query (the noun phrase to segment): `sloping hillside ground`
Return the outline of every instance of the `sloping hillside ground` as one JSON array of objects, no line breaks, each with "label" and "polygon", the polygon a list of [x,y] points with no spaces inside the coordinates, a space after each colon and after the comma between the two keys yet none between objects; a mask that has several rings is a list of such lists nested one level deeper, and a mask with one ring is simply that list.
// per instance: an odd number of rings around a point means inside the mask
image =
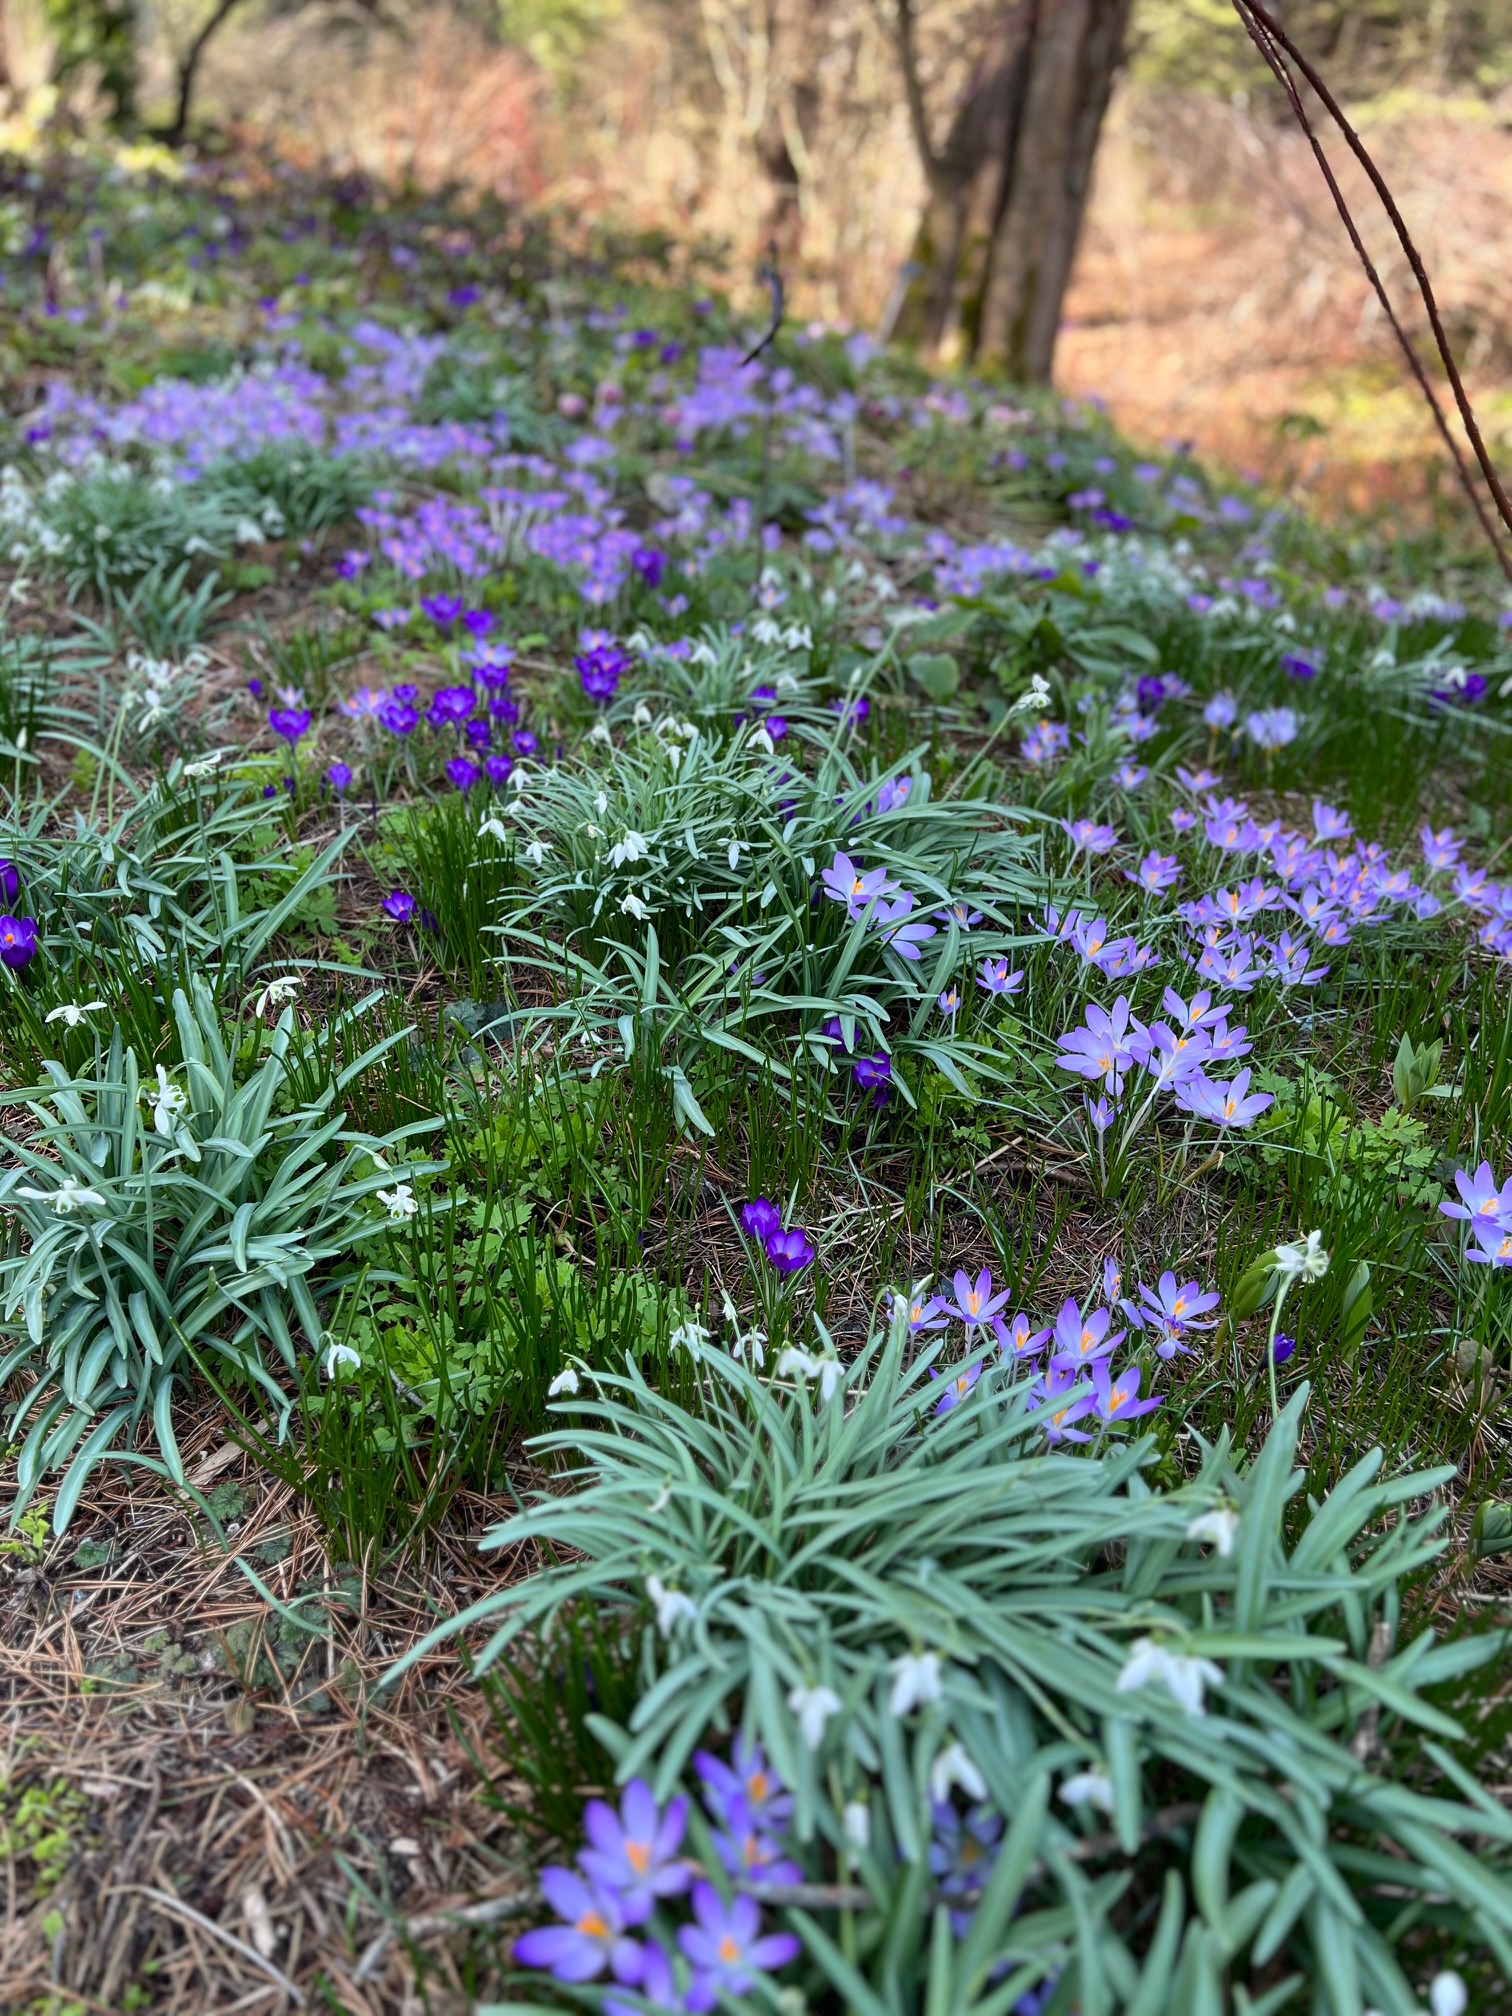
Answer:
[{"label": "sloping hillside ground", "polygon": [[1512,1350],[1512,633],[1499,577],[1455,532],[1390,539],[1128,439],[1088,404],[930,378],[853,332],[764,331],[677,248],[574,254],[519,210],[322,181],[247,154],[200,167],[83,151],[6,162],[0,676],[0,1370],[5,1410],[1,2000],[23,2010],[734,2008],[957,2012],[1192,2009],[1493,2010],[1512,1966],[1505,1688],[1508,1350]]}]

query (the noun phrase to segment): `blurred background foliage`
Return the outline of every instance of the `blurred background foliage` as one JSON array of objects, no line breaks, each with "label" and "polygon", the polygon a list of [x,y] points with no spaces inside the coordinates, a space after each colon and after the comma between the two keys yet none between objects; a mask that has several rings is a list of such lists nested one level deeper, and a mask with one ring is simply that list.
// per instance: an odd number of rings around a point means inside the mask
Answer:
[{"label": "blurred background foliage", "polygon": [[[370,187],[482,192],[546,216],[568,240],[606,229],[693,248],[719,263],[735,300],[757,307],[756,262],[775,242],[794,314],[900,334],[944,362],[1041,376],[1052,345],[1057,382],[1104,399],[1123,426],[1155,443],[1183,438],[1316,504],[1393,505],[1438,478],[1425,420],[1284,99],[1223,0],[677,0],[0,0],[0,151],[27,151],[109,129],[194,150],[249,146]],[[1512,0],[1276,0],[1276,10],[1369,135],[1428,261],[1486,427],[1504,455],[1512,435]],[[992,158],[946,190],[975,108],[1001,108],[1025,36],[1058,30],[1074,16],[1105,25],[1111,98],[1099,127],[1086,216],[1061,219],[1067,281],[1040,310],[1048,337],[1029,360],[1003,337],[1016,303],[989,328],[992,287],[1013,289],[1011,218],[994,246],[951,262],[940,220],[1004,216],[1024,177]],[[1342,177],[1389,283],[1413,321],[1403,262],[1346,161]],[[1032,173],[1056,158],[1054,134],[1025,147]]]}]

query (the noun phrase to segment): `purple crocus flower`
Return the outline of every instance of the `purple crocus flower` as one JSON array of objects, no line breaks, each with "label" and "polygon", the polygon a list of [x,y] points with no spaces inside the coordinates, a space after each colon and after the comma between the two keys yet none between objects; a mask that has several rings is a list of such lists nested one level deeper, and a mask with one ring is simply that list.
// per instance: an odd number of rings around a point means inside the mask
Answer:
[{"label": "purple crocus flower", "polygon": [[1084,818],[1073,821],[1061,820],[1062,828],[1072,841],[1074,851],[1085,850],[1092,854],[1101,855],[1109,852],[1118,845],[1118,834],[1113,827]]},{"label": "purple crocus flower", "polygon": [[685,1833],[688,1800],[673,1798],[663,1815],[647,1782],[637,1778],[624,1787],[618,1813],[603,1801],[591,1799],[584,1811],[584,1824],[590,1845],[579,1854],[579,1866],[594,1886],[617,1897],[626,1925],[640,1925],[650,1916],[658,1899],[683,1893],[692,1881],[688,1865],[676,1855]]},{"label": "purple crocus flower", "polygon": [[968,931],[983,921],[983,913],[979,910],[972,909],[966,901],[959,899],[933,914],[938,921],[947,926],[954,922],[961,930]]},{"label": "purple crocus flower", "polygon": [[[954,1409],[966,1396],[978,1381],[982,1367],[980,1360],[976,1360],[948,1379],[943,1392],[933,1409],[936,1415],[942,1415]],[[930,1372],[931,1379],[938,1380],[943,1376],[932,1366]]]},{"label": "purple crocus flower", "polygon": [[1423,858],[1426,866],[1433,871],[1447,872],[1460,865],[1459,843],[1455,838],[1452,828],[1447,827],[1439,833],[1426,824],[1420,831]]},{"label": "purple crocus flower", "polygon": [[427,720],[432,726],[443,727],[465,721],[478,703],[472,686],[456,686],[439,689],[434,695],[427,710]]},{"label": "purple crocus flower", "polygon": [[768,1260],[779,1273],[786,1275],[797,1273],[813,1263],[817,1252],[801,1228],[793,1227],[770,1234],[764,1244]]},{"label": "purple crocus flower", "polygon": [[415,897],[401,890],[395,888],[382,901],[381,907],[386,914],[396,922],[407,924],[413,920],[417,907]]},{"label": "purple crocus flower", "polygon": [[422,597],[420,605],[423,612],[439,629],[449,629],[462,612],[463,605],[460,597],[445,595]]},{"label": "purple crocus flower", "polygon": [[459,756],[449,760],[445,767],[446,775],[454,786],[465,795],[477,782],[481,774],[479,765],[464,756]]},{"label": "purple crocus flower", "polygon": [[857,1057],[852,1064],[853,1077],[859,1087],[874,1094],[874,1103],[880,1105],[886,1103],[892,1075],[892,1060],[886,1052],[878,1052],[873,1054]]},{"label": "purple crocus flower", "polygon": [[1484,1224],[1512,1229],[1512,1178],[1499,1187],[1489,1161],[1483,1161],[1472,1176],[1462,1169],[1455,1171],[1453,1180],[1462,1202],[1443,1202],[1439,1208],[1443,1215],[1477,1224]]},{"label": "purple crocus flower", "polygon": [[564,1923],[527,1932],[513,1944],[513,1957],[519,1965],[547,1969],[561,1982],[580,1982],[595,1978],[607,1966],[617,1979],[631,1986],[639,1976],[641,1952],[625,1935],[625,1918],[618,1898],[564,1867],[546,1867],[540,1875],[542,1894]]},{"label": "purple crocus flower", "polygon": [[846,905],[851,920],[859,919],[870,905],[896,893],[899,885],[888,877],[886,869],[881,867],[865,871],[845,853],[837,852],[830,866],[821,870],[820,879],[827,897]]},{"label": "purple crocus flower", "polygon": [[633,1985],[641,2001],[634,2007],[612,1995],[607,1995],[603,2007],[605,2016],[642,2016],[642,2005],[647,2004],[656,2010],[681,2011],[687,2007],[679,1994],[671,1958],[664,1947],[654,1940],[639,1948]]},{"label": "purple crocus flower", "polygon": [[1278,1366],[1288,1361],[1296,1351],[1297,1341],[1295,1337],[1279,1332],[1273,1341],[1271,1354],[1273,1362]]},{"label": "purple crocus flower", "polygon": [[[926,1300],[920,1292],[916,1292],[908,1301],[908,1325],[911,1336],[940,1330],[947,1327],[948,1306],[942,1297],[934,1297]],[[894,1297],[890,1305],[890,1313],[895,1313],[898,1298]]]},{"label": "purple crocus flower", "polygon": [[32,917],[0,916],[0,964],[13,971],[19,971],[30,963],[39,949],[37,923]]},{"label": "purple crocus flower", "polygon": [[1252,741],[1265,752],[1273,752],[1289,744],[1296,739],[1299,727],[1298,718],[1292,709],[1282,706],[1251,711],[1246,717],[1245,727]]},{"label": "purple crocus flower", "polygon": [[666,573],[668,564],[666,555],[654,548],[640,547],[631,554],[631,563],[646,585],[653,590],[659,587]]},{"label": "purple crocus flower", "polygon": [[1085,1312],[1073,1298],[1068,1298],[1059,1312],[1050,1335],[1052,1350],[1052,1367],[1079,1369],[1111,1353],[1127,1334],[1126,1330],[1110,1331],[1112,1313],[1104,1307]]},{"label": "purple crocus flower", "polygon": [[1280,667],[1289,678],[1304,683],[1309,682],[1317,677],[1320,668],[1315,660],[1301,653],[1284,653],[1280,659]]},{"label": "purple crocus flower", "polygon": [[1168,696],[1168,690],[1166,680],[1158,675],[1146,675],[1139,679],[1136,686],[1136,703],[1141,714],[1152,715],[1158,712]]},{"label": "purple crocus flower", "polygon": [[709,1811],[720,1824],[729,1826],[733,1802],[740,1801],[758,1826],[767,1831],[781,1833],[791,1820],[795,1803],[777,1773],[768,1765],[762,1745],[742,1732],[736,1736],[729,1763],[708,1751],[696,1751],[693,1760]]},{"label": "purple crocus flower", "polygon": [[1217,1307],[1220,1299],[1216,1291],[1203,1291],[1196,1279],[1178,1287],[1174,1273],[1166,1269],[1154,1290],[1141,1283],[1139,1287],[1141,1327],[1148,1326],[1155,1334],[1157,1353],[1166,1360],[1187,1349],[1182,1340],[1188,1330],[1211,1330],[1215,1322],[1199,1320],[1210,1310]]},{"label": "purple crocus flower", "polygon": [[418,724],[419,716],[415,707],[406,701],[401,700],[396,696],[385,702],[378,716],[381,726],[396,736],[405,736],[413,732]]},{"label": "purple crocus flower", "polygon": [[621,679],[630,666],[630,659],[618,645],[612,642],[597,642],[578,654],[575,661],[583,690],[588,697],[601,704],[605,704],[614,697]]},{"label": "purple crocus flower", "polygon": [[763,1243],[774,1233],[780,1230],[781,1223],[780,1212],[766,1197],[760,1197],[743,1205],[741,1213],[742,1229],[750,1236]]},{"label": "purple crocus flower", "polygon": [[1043,1423],[1049,1442],[1068,1441],[1082,1443],[1089,1441],[1091,1436],[1074,1425],[1093,1409],[1094,1395],[1090,1393],[1076,1395],[1075,1390],[1083,1382],[1079,1370],[1053,1364],[1031,1390],[1030,1401],[1037,1411],[1044,1405],[1051,1408]]},{"label": "purple crocus flower", "polygon": [[725,1805],[723,1829],[714,1834],[715,1849],[730,1876],[746,1883],[789,1883],[802,1881],[802,1871],[796,1863],[784,1856],[780,1843],[762,1829],[744,1798],[737,1795]]},{"label": "purple crocus flower", "polygon": [[1109,1422],[1132,1418],[1149,1412],[1162,1403],[1158,1395],[1140,1399],[1141,1368],[1136,1364],[1130,1365],[1114,1376],[1106,1362],[1096,1362],[1090,1371],[1094,1386],[1093,1409],[1102,1420]]},{"label": "purple crocus flower", "polygon": [[977,985],[989,994],[1010,996],[1020,991],[1026,981],[1024,971],[1009,971],[1009,961],[1005,958],[995,960],[989,957],[983,961],[977,977]]},{"label": "purple crocus flower", "polygon": [[957,1318],[968,1328],[990,1325],[994,1317],[1006,1306],[1009,1297],[1006,1289],[993,1296],[991,1271],[983,1267],[974,1281],[964,1270],[957,1270],[952,1281],[956,1299],[954,1303],[947,1305],[947,1313]]},{"label": "purple crocus flower", "polygon": [[1214,1082],[1199,1071],[1181,1085],[1176,1094],[1177,1104],[1196,1117],[1206,1119],[1223,1128],[1247,1126],[1274,1103],[1272,1094],[1247,1094],[1252,1072],[1246,1067],[1230,1082]]},{"label": "purple crocus flower", "polygon": [[1333,839],[1347,839],[1352,831],[1352,823],[1348,814],[1328,805],[1320,799],[1314,799],[1312,807],[1315,837],[1321,842]]},{"label": "purple crocus flower", "polygon": [[1143,1063],[1149,1054],[1149,1035],[1143,1024],[1131,1016],[1127,996],[1118,996],[1111,1014],[1096,1004],[1089,1004],[1085,1012],[1085,1026],[1062,1035],[1057,1066],[1091,1080],[1099,1080],[1116,1096],[1122,1092],[1124,1075],[1132,1065]]},{"label": "purple crocus flower", "polygon": [[1007,1323],[1000,1316],[993,1319],[994,1334],[1004,1355],[1016,1360],[1037,1356],[1053,1334],[1048,1328],[1034,1330],[1031,1317],[1020,1311]]},{"label": "purple crocus flower", "polygon": [[494,626],[495,618],[491,612],[481,609],[467,611],[463,617],[464,626],[471,635],[480,639],[486,637]]},{"label": "purple crocus flower", "polygon": [[330,765],[325,774],[325,781],[338,796],[342,794],[352,785],[354,773],[346,763],[338,760]]},{"label": "purple crocus flower", "polygon": [[8,859],[0,857],[0,903],[10,904],[15,902],[19,896],[21,883],[19,871],[15,863]]},{"label": "purple crocus flower", "polygon": [[513,748],[519,756],[528,757],[536,754],[539,747],[538,739],[532,731],[525,729],[519,729],[514,732],[511,739]]},{"label": "purple crocus flower", "polygon": [[1181,865],[1174,855],[1164,855],[1156,847],[1152,847],[1136,869],[1124,869],[1125,881],[1137,883],[1151,895],[1161,895],[1181,880]]},{"label": "purple crocus flower", "polygon": [[1469,1263],[1512,1269],[1512,1223],[1493,1225],[1477,1220],[1471,1227],[1474,1244],[1467,1246],[1465,1257]]},{"label": "purple crocus flower", "polygon": [[278,737],[287,741],[292,749],[309,730],[311,723],[311,715],[308,709],[288,707],[271,710],[268,719],[270,729]]},{"label": "purple crocus flower", "polygon": [[874,923],[879,927],[884,943],[907,961],[917,962],[922,958],[922,944],[937,934],[938,926],[912,918],[916,900],[911,893],[904,891],[893,902],[880,904],[874,914]]},{"label": "purple crocus flower", "polygon": [[753,1992],[756,1975],[790,1964],[800,1953],[800,1940],[791,1932],[760,1936],[760,1910],[753,1899],[739,1895],[726,1904],[712,1885],[702,1881],[693,1888],[692,1907],[697,1924],[681,1927],[677,1936],[681,1949],[697,1970],[696,1992],[709,1997],[695,2006],[712,2009],[716,1993],[738,1998]]}]

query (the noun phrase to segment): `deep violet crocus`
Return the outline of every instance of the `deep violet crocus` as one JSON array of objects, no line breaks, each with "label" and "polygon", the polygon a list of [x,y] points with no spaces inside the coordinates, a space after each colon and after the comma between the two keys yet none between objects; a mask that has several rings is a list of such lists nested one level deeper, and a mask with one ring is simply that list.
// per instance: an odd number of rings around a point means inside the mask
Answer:
[{"label": "deep violet crocus", "polygon": [[13,971],[21,970],[29,964],[39,949],[38,928],[34,918],[0,915],[0,964]]},{"label": "deep violet crocus", "polygon": [[416,912],[416,899],[408,893],[395,888],[382,901],[381,907],[388,916],[397,922],[406,924],[412,921]]},{"label": "deep violet crocus", "polygon": [[0,903],[9,904],[16,902],[20,892],[20,875],[16,864],[7,858],[0,858]]},{"label": "deep violet crocus", "polygon": [[309,730],[311,723],[310,710],[299,708],[277,708],[270,711],[268,719],[270,729],[278,738],[288,741],[292,750]]},{"label": "deep violet crocus", "polygon": [[780,1230],[781,1223],[780,1214],[776,1207],[765,1197],[759,1197],[743,1205],[741,1213],[742,1229],[750,1236],[764,1243],[774,1233]]},{"label": "deep violet crocus", "polygon": [[764,1244],[768,1260],[779,1273],[786,1275],[797,1273],[811,1264],[816,1256],[816,1250],[801,1228],[793,1227],[770,1234]]}]

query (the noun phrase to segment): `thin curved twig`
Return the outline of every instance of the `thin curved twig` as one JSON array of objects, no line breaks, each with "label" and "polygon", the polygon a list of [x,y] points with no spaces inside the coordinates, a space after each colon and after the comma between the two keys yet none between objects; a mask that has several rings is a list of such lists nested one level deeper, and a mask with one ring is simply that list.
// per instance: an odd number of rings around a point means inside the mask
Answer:
[{"label": "thin curved twig", "polygon": [[1504,525],[1512,532],[1512,504],[1487,450],[1447,338],[1426,268],[1387,183],[1325,82],[1275,18],[1255,0],[1232,0],[1247,33],[1286,92],[1295,115],[1311,147],[1354,248],[1453,459],[1462,484],[1506,577],[1512,581],[1512,559],[1493,521],[1412,340],[1400,320],[1365,245],[1283,56],[1294,63],[1346,140],[1379,197],[1411,267],[1457,407],[1481,471]]},{"label": "thin curved twig", "polygon": [[767,331],[742,360],[742,368],[754,362],[773,342],[781,329],[785,314],[785,288],[781,273],[776,264],[776,246],[769,247],[768,256],[757,269],[757,279],[767,286],[771,298],[772,318]]}]

